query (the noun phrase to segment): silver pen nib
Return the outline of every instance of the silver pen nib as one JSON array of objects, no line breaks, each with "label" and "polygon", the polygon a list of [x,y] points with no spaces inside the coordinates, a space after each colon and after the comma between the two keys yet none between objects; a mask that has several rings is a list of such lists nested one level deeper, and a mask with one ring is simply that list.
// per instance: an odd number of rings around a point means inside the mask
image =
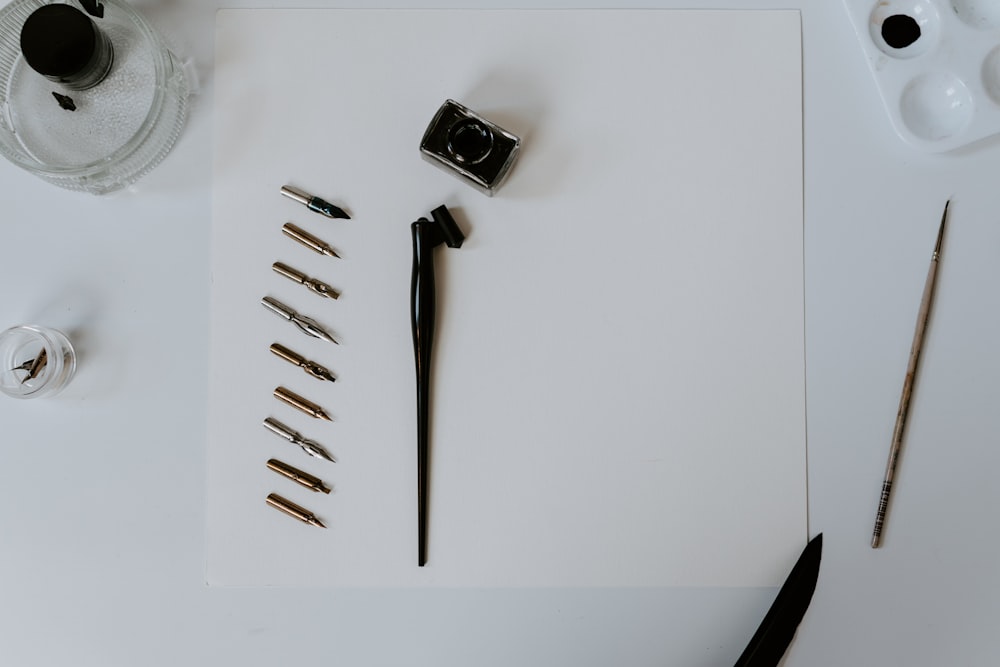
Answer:
[{"label": "silver pen nib", "polygon": [[263,425],[277,435],[298,446],[308,454],[314,457],[324,459],[336,463],[335,459],[327,453],[323,447],[314,441],[304,438],[301,434],[280,422],[272,418],[268,418],[264,420]]},{"label": "silver pen nib", "polygon": [[296,314],[291,321],[301,330],[308,335],[337,344],[340,343],[334,338],[314,320],[308,317]]},{"label": "silver pen nib", "polygon": [[261,304],[273,312],[296,325],[302,331],[310,336],[338,344],[340,343],[317,322],[309,317],[301,315],[286,305],[274,298],[267,296],[262,299]]},{"label": "silver pen nib", "polygon": [[307,439],[303,439],[297,443],[306,453],[314,457],[326,460],[335,463],[335,459],[326,452],[323,448],[313,441]]}]

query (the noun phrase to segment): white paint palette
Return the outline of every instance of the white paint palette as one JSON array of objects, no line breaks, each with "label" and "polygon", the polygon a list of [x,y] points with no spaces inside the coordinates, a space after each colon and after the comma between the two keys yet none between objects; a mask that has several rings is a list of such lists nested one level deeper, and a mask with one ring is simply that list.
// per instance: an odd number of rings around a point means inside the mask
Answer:
[{"label": "white paint palette", "polygon": [[1000,0],[844,0],[887,111],[898,134],[911,145],[927,152],[945,152],[980,140],[1000,132]]}]

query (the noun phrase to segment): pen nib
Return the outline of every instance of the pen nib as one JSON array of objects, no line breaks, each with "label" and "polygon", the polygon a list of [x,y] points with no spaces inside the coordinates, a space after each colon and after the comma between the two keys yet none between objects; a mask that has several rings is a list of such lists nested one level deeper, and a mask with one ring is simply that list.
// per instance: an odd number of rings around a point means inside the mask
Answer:
[{"label": "pen nib", "polygon": [[314,198],[309,207],[331,218],[340,219],[350,219],[350,216],[342,209],[319,198]]},{"label": "pen nib", "polygon": [[310,336],[339,345],[339,342],[328,332],[312,318],[293,313],[290,319],[302,332]]},{"label": "pen nib", "polygon": [[320,198],[311,195],[290,185],[286,185],[281,188],[281,194],[305,205],[308,209],[331,218],[350,219],[350,216],[342,209]]},{"label": "pen nib", "polygon": [[331,462],[336,463],[335,459],[327,453],[325,449],[314,443],[308,440],[305,440],[300,443],[300,447],[308,454],[314,457],[324,459]]},{"label": "pen nib", "polygon": [[318,379],[333,382],[337,380],[328,369],[313,362],[306,362],[302,367],[308,374]]}]

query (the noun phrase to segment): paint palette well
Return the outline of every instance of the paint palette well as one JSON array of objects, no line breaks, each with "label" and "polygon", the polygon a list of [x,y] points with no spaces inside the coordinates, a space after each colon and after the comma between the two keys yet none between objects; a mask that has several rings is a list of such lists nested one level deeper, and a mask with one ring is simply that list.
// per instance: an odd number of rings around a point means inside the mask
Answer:
[{"label": "paint palette well", "polygon": [[898,134],[911,145],[930,152],[945,152],[1000,133],[1000,0],[844,0],[887,111]]}]

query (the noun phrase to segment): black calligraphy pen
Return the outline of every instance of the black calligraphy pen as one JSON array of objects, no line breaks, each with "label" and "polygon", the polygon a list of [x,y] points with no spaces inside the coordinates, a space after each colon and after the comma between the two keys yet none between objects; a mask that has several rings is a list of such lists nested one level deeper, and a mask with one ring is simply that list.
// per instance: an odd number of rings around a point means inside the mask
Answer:
[{"label": "black calligraphy pen", "polygon": [[422,217],[411,225],[413,245],[413,259],[411,283],[411,323],[414,347],[417,387],[417,469],[418,503],[418,566],[425,566],[427,559],[427,532],[429,473],[429,418],[431,362],[436,312],[436,292],[434,262],[434,248],[443,243],[452,248],[461,247],[465,237],[446,207],[442,204],[431,212],[432,221]]}]

